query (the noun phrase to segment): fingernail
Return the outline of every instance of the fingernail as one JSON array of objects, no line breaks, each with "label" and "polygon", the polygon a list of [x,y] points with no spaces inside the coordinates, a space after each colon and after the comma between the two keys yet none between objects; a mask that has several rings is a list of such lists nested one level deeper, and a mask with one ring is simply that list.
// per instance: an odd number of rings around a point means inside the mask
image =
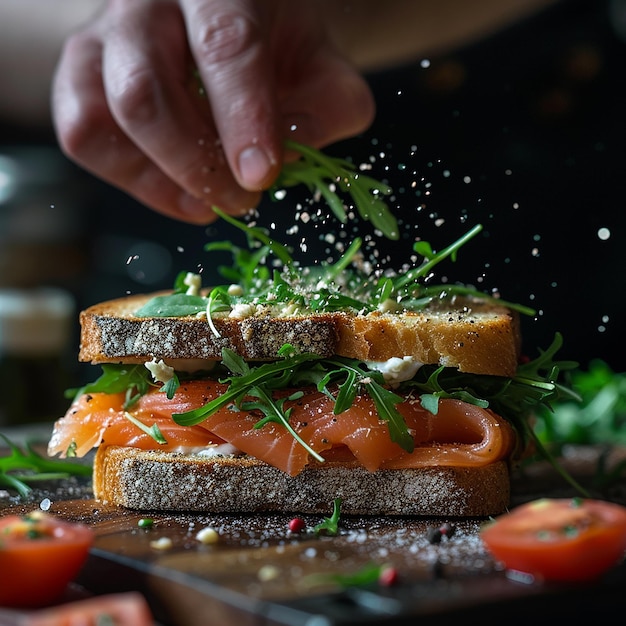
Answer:
[{"label": "fingernail", "polygon": [[259,190],[263,188],[270,174],[270,170],[272,166],[272,162],[266,153],[257,146],[253,145],[246,148],[240,153],[238,162],[241,179],[244,186],[251,190]]}]

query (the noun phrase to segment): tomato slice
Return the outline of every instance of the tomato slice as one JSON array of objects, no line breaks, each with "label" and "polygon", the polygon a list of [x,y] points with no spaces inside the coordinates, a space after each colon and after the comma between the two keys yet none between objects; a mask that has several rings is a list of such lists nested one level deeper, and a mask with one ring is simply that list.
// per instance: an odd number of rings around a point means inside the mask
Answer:
[{"label": "tomato slice", "polygon": [[145,598],[137,592],[121,593],[104,595],[59,605],[51,608],[37,610],[26,617],[19,623],[25,626],[61,626],[65,625],[98,626],[105,624],[112,626],[154,626],[155,622]]},{"label": "tomato slice", "polygon": [[520,506],[489,523],[481,531],[481,538],[492,555],[508,569],[530,574],[539,580],[566,581],[589,581],[597,578],[624,558],[626,550],[626,507],[605,501],[579,498],[567,499],[557,499],[543,498]]},{"label": "tomato slice", "polygon": [[85,562],[94,539],[94,531],[85,525],[67,522],[41,511],[35,511],[24,516],[10,515],[0,519],[0,606],[19,608],[48,606],[61,598],[69,582],[74,579]]}]

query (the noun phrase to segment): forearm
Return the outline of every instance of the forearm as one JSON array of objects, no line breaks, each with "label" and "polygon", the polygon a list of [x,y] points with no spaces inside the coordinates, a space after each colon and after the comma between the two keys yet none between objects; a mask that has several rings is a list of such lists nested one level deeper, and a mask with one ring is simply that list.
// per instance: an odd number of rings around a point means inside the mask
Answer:
[{"label": "forearm", "polygon": [[328,6],[325,12],[333,39],[342,52],[364,71],[378,69],[415,59],[422,55],[434,55],[479,39],[563,0],[342,0],[324,0]]}]

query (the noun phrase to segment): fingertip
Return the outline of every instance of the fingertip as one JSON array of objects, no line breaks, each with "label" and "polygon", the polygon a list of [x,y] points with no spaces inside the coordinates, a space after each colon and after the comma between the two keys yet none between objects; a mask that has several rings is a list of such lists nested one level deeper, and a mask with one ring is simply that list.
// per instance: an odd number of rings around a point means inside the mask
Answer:
[{"label": "fingertip", "polygon": [[218,218],[212,209],[211,205],[183,191],[178,198],[176,204],[173,208],[176,212],[181,220],[191,223],[202,225],[214,222]]},{"label": "fingertip", "polygon": [[[213,209],[215,203],[194,197],[190,194],[183,192],[179,196],[175,210],[179,218],[184,221],[200,225],[206,225],[214,222],[219,218]],[[250,202],[243,202],[239,201],[231,203],[219,203],[223,205],[222,210],[227,214],[240,217],[248,214],[253,211],[259,200],[259,195],[254,195]]]},{"label": "fingertip", "polygon": [[237,162],[239,173],[240,184],[246,189],[250,191],[259,191],[268,188],[272,183],[278,174],[278,159],[258,145],[253,144],[244,148],[239,154]]}]

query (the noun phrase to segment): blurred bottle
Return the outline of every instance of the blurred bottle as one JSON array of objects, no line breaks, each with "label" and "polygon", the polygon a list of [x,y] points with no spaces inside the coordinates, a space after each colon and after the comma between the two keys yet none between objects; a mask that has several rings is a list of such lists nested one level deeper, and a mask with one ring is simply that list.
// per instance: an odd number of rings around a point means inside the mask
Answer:
[{"label": "blurred bottle", "polygon": [[68,404],[64,396],[65,389],[76,385],[72,379],[77,355],[75,294],[84,278],[86,259],[84,240],[84,216],[89,205],[85,180],[55,146],[0,146],[0,426],[22,424],[55,419],[65,412]]},{"label": "blurred bottle", "polygon": [[67,360],[75,314],[74,298],[66,291],[54,288],[33,289],[0,289],[0,426],[17,425],[56,419],[64,413],[68,405],[63,392],[72,385]]},{"label": "blurred bottle", "polygon": [[89,189],[83,174],[54,147],[40,146],[0,146],[0,287],[33,287],[48,285],[72,288],[80,278],[86,262],[83,242],[85,233],[85,220],[89,215]]}]

